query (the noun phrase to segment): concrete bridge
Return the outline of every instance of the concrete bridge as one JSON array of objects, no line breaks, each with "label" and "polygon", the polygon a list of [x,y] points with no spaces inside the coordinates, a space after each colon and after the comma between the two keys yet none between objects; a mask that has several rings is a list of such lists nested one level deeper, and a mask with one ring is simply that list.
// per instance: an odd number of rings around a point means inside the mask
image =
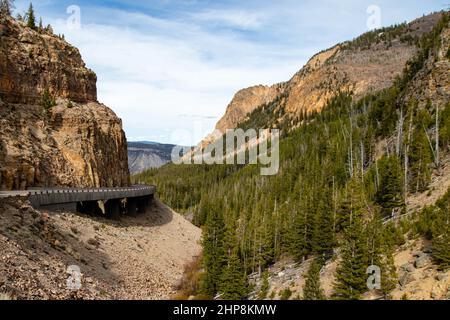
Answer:
[{"label": "concrete bridge", "polygon": [[112,219],[117,219],[123,214],[134,215],[138,213],[144,213],[152,201],[156,192],[156,186],[136,185],[135,186],[120,188],[97,188],[93,189],[59,188],[37,188],[24,191],[0,191],[0,198],[19,196],[28,197],[33,207],[37,209],[43,209],[51,211],[68,212],[77,212],[89,214],[103,214]]}]

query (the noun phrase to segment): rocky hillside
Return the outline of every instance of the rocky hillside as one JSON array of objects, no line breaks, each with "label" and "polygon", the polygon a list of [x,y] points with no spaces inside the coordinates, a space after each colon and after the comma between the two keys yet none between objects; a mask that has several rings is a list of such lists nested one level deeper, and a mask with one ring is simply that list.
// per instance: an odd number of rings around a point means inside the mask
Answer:
[{"label": "rocky hillside", "polygon": [[[25,299],[32,300],[53,299],[167,299],[174,294],[182,273],[184,265],[200,254],[199,242],[201,231],[176,213],[157,201],[145,214],[134,217],[125,217],[119,221],[111,221],[101,217],[94,217],[64,213],[52,214],[34,210],[26,199],[16,198],[0,200],[0,289],[0,295],[5,295],[9,299]],[[66,285],[68,277],[67,268],[72,265],[79,266],[81,273],[81,289],[77,291],[70,290]]]},{"label": "rocky hillside", "polygon": [[1,17],[0,24],[0,189],[23,189],[33,186],[72,186],[83,187],[106,186],[124,186],[129,184],[126,140],[121,121],[109,108],[97,102],[96,75],[86,67],[78,50],[63,39],[54,35],[48,30],[33,30],[21,22],[8,17]]},{"label": "rocky hillside", "polygon": [[128,159],[129,169],[131,174],[137,174],[151,168],[158,168],[171,161],[171,154],[173,149],[176,145],[154,143],[152,142],[128,142]]},{"label": "rocky hillside", "polygon": [[246,119],[250,113],[259,107],[277,102],[277,112],[281,108],[279,123],[286,121],[292,128],[303,115],[320,111],[332,97],[341,91],[353,91],[355,101],[371,92],[375,92],[391,86],[395,78],[401,74],[407,61],[413,57],[417,50],[417,38],[430,31],[442,15],[435,13],[416,20],[408,24],[404,24],[367,33],[352,41],[339,44],[312,57],[306,65],[287,82],[278,84],[270,87],[264,86],[257,86],[239,91],[228,106],[225,114],[215,127],[223,132],[227,129],[232,129],[236,127]]}]

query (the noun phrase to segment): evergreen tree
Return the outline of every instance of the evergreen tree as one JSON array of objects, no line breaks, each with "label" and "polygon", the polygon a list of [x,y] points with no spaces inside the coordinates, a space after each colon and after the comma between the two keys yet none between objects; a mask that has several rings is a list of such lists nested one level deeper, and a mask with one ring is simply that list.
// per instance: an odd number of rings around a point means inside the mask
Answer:
[{"label": "evergreen tree", "polygon": [[320,278],[320,273],[322,265],[321,260],[317,258],[312,261],[310,266],[306,275],[306,280],[303,289],[303,300],[324,300],[326,299],[324,291],[321,287]]},{"label": "evergreen tree", "polygon": [[261,300],[265,300],[267,297],[269,290],[270,286],[269,281],[269,273],[267,270],[263,272],[261,289],[258,295],[258,299]]},{"label": "evergreen tree", "polygon": [[441,269],[446,270],[450,268],[450,189],[445,196],[436,203],[437,207],[435,211],[437,217],[433,227],[433,238],[432,242],[433,248],[433,257],[438,263]]},{"label": "evergreen tree", "polygon": [[46,120],[48,117],[49,112],[56,104],[56,102],[54,98],[50,93],[50,91],[46,88],[41,98],[42,115]]},{"label": "evergreen tree", "polygon": [[421,112],[417,117],[421,117],[415,121],[415,127],[412,138],[409,155],[410,167],[410,189],[414,192],[421,192],[425,191],[431,179],[431,175],[429,165],[432,161],[432,152],[427,138],[427,134],[425,131],[432,120],[428,113]]},{"label": "evergreen tree", "polygon": [[349,300],[356,300],[360,298],[361,294],[367,290],[367,283],[366,285],[367,276],[366,272],[368,267],[366,241],[362,224],[361,219],[359,218],[354,220],[349,228],[344,232],[345,236],[344,242],[341,248],[342,252],[341,257],[341,261],[336,271],[336,281],[334,285],[334,296],[336,299]]},{"label": "evergreen tree", "polygon": [[314,226],[313,237],[312,243],[313,251],[319,255],[323,255],[326,260],[331,257],[333,252],[334,244],[334,234],[333,227],[334,223],[333,218],[333,214],[331,201],[332,199],[331,193],[328,189],[324,189],[320,194],[317,206],[317,211],[315,215],[316,218]]},{"label": "evergreen tree", "polygon": [[362,188],[357,188],[360,178],[356,176],[351,180],[349,189],[350,191],[349,199],[350,205],[348,205],[349,226],[344,231],[344,240],[341,247],[341,260],[336,271],[336,281],[334,285],[334,297],[337,299],[356,300],[360,298],[361,294],[367,290],[366,280],[367,280],[368,255],[367,241],[365,229],[363,225],[363,218],[365,211],[365,206],[363,192]]},{"label": "evergreen tree", "polygon": [[201,293],[211,296],[218,292],[221,280],[221,274],[226,262],[224,245],[225,229],[223,218],[221,213],[215,211],[211,211],[208,216],[204,230],[202,245],[203,245],[203,264],[205,272],[202,278]]},{"label": "evergreen tree", "polygon": [[396,268],[394,260],[394,250],[392,245],[386,245],[385,248],[381,266],[381,290],[385,297],[386,298],[390,298],[390,294],[396,287],[398,280]]},{"label": "evergreen tree", "polygon": [[32,3],[30,2],[29,8],[27,12],[27,26],[32,29],[36,29],[36,20]]},{"label": "evergreen tree", "polygon": [[0,5],[0,13],[2,13],[4,15],[11,16],[12,12],[12,11],[15,7],[14,4],[14,0],[1,0]]},{"label": "evergreen tree", "polygon": [[364,192],[364,185],[362,184],[362,180],[359,175],[355,175],[349,182],[347,186],[342,200],[339,206],[337,219],[337,223],[338,231],[342,231],[352,224],[350,223],[354,217],[361,217],[364,212],[365,212],[367,199],[365,197]]},{"label": "evergreen tree", "polygon": [[228,260],[228,263],[223,272],[221,279],[220,288],[221,298],[227,300],[240,300],[244,298],[247,294],[247,290],[246,277],[243,271],[241,265],[241,261],[234,249]]},{"label": "evergreen tree", "polygon": [[393,216],[396,210],[404,206],[404,202],[402,194],[401,166],[400,165],[397,157],[393,156],[391,157],[384,157],[380,162],[379,168],[380,184],[376,196],[376,201],[382,208],[382,212],[383,216],[388,217]]},{"label": "evergreen tree", "polygon": [[442,234],[436,237],[433,241],[433,256],[437,261],[441,269],[446,270],[450,268],[450,229],[447,225],[447,231]]}]

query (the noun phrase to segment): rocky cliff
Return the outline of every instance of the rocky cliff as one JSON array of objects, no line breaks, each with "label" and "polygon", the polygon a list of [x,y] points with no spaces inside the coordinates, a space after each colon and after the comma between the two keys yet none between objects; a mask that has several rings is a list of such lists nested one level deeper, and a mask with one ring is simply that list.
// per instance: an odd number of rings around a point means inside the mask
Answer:
[{"label": "rocky cliff", "polygon": [[[341,91],[352,91],[356,100],[365,95],[391,86],[396,77],[401,74],[407,62],[413,57],[417,50],[417,41],[422,34],[430,32],[442,14],[435,13],[416,20],[408,24],[404,24],[371,32],[351,41],[339,44],[312,57],[306,65],[287,82],[278,84],[270,87],[260,86],[249,88],[238,92],[228,107],[224,116],[218,123],[216,128],[223,132],[227,129],[232,129],[245,120],[252,111],[277,99],[283,102],[283,115],[291,121],[291,125],[295,126],[296,121],[302,114],[320,111],[325,105],[328,100]],[[212,138],[208,136],[207,141]]]},{"label": "rocky cliff", "polygon": [[131,174],[137,174],[149,169],[154,168],[158,168],[163,166],[171,161],[171,154],[173,149],[176,145],[153,143],[155,142],[128,142],[128,159],[129,169]]},{"label": "rocky cliff", "polygon": [[[0,189],[22,189],[39,186],[74,186],[79,187],[124,186],[129,184],[126,138],[122,128],[121,120],[107,107],[97,102],[96,75],[86,67],[78,50],[59,37],[46,30],[32,30],[19,21],[6,17],[0,17]],[[48,99],[52,102],[45,107],[42,101],[45,92],[49,92]]]}]

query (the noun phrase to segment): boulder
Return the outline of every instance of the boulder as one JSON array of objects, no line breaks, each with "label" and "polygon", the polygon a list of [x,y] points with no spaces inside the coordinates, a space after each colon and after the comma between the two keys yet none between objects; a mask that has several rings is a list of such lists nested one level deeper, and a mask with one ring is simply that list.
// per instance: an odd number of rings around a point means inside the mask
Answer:
[{"label": "boulder", "polygon": [[424,267],[430,263],[430,257],[428,255],[424,254],[422,254],[415,259],[414,264],[415,268],[419,269]]},{"label": "boulder", "polygon": [[448,275],[444,273],[440,273],[436,276],[436,280],[439,281],[445,281],[448,277]]},{"label": "boulder", "polygon": [[408,272],[413,272],[415,269],[413,264],[412,263],[408,263],[403,265],[402,264],[401,268],[403,271]]},{"label": "boulder", "polygon": [[404,274],[400,276],[399,280],[399,284],[403,287],[408,284],[416,280],[414,276],[410,273],[405,272],[406,273],[402,273]]}]

